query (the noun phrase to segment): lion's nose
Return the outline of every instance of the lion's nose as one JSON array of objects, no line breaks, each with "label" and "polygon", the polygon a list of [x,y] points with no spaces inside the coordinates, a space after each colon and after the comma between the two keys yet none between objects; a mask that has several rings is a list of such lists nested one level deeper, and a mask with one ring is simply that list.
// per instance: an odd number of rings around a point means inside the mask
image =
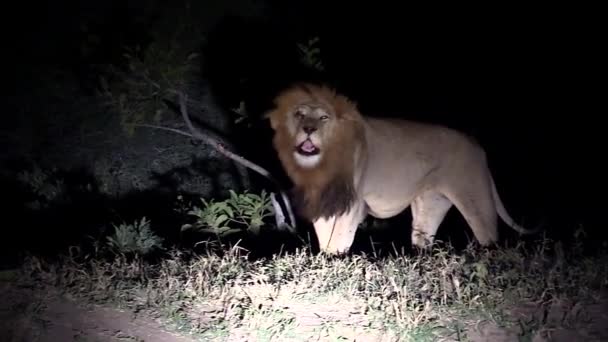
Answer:
[{"label": "lion's nose", "polygon": [[316,132],[316,128],[314,127],[309,126],[305,126],[304,125],[303,130],[306,134],[312,134],[315,130]]}]

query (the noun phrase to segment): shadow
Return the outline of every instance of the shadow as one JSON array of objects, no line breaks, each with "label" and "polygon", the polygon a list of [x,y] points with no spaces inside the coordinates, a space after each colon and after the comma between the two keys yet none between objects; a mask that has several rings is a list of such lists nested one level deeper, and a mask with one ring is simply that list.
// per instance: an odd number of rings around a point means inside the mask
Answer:
[{"label": "shadow", "polygon": [[[52,258],[67,252],[69,247],[76,246],[86,253],[94,253],[96,246],[106,246],[108,236],[114,233],[113,225],[132,224],[146,216],[153,232],[163,239],[163,247],[205,253],[204,245],[197,245],[201,241],[218,239],[214,234],[194,233],[182,233],[182,225],[194,222],[196,218],[186,212],[194,206],[202,207],[201,197],[218,201],[228,198],[227,190],[223,189],[217,173],[226,171],[220,164],[232,161],[198,159],[189,167],[180,167],[152,177],[158,185],[145,190],[133,191],[121,196],[110,196],[101,192],[97,182],[90,172],[84,169],[60,170],[52,174],[45,184],[56,184],[59,180],[64,185],[51,200],[15,177],[3,176],[0,181],[7,202],[0,242],[0,268],[16,266],[25,255],[33,254]],[[242,232],[221,240],[227,245],[239,245],[250,251],[251,257],[269,256],[276,252],[289,250],[302,245],[301,239],[269,229],[256,236]],[[213,183],[208,194],[178,192],[179,179],[192,172],[201,173]],[[265,222],[269,225],[274,224],[274,217],[268,217]],[[161,253],[150,256],[156,259]],[[184,199],[178,203],[178,195]]]},{"label": "shadow", "polygon": [[[41,255],[53,258],[66,252],[71,245],[93,254],[96,245],[106,245],[108,236],[114,232],[113,225],[124,223],[131,224],[145,217],[150,220],[151,230],[163,239],[165,248],[204,254],[210,249],[203,241],[208,241],[212,244],[220,240],[213,234],[180,231],[183,224],[194,222],[196,218],[179,209],[176,174],[191,172],[184,168],[176,168],[164,174],[154,175],[159,185],[144,191],[135,191],[119,197],[111,197],[101,193],[93,176],[84,169],[56,172],[55,177],[64,181],[64,191],[56,200],[46,201],[14,178],[4,177],[0,179],[6,198],[12,199],[6,204],[4,221],[13,223],[3,225],[0,252],[1,268],[16,266],[28,254]],[[408,209],[396,216],[385,220],[372,220],[372,226],[358,231],[350,253],[380,256],[417,253],[410,247],[411,223],[411,213]],[[298,236],[270,229],[263,229],[259,235],[240,233],[221,239],[225,247],[238,246],[246,250],[249,259],[266,258],[278,253],[293,251],[297,248],[310,247],[313,253],[319,252],[314,231],[310,223],[298,220]],[[473,235],[459,212],[452,208],[440,227],[436,239],[441,244],[447,243],[456,251],[462,251],[473,239]],[[549,225],[545,231],[533,236],[520,236],[501,222],[499,227],[501,238],[499,246],[514,246],[518,241],[533,242],[545,237],[564,242],[566,246],[574,243],[572,235],[576,226],[553,229]],[[595,231],[586,240],[586,249],[590,252],[601,247],[602,241]],[[183,197],[183,203],[200,206],[201,193],[180,193]],[[212,180],[217,170],[206,160],[198,160],[199,168]],[[218,185],[206,198],[221,201],[226,196],[217,191]],[[162,252],[150,256],[154,258],[164,257]],[[273,224],[273,218],[269,217],[267,222],[269,226]],[[38,207],[31,206],[36,201],[40,202]]]}]

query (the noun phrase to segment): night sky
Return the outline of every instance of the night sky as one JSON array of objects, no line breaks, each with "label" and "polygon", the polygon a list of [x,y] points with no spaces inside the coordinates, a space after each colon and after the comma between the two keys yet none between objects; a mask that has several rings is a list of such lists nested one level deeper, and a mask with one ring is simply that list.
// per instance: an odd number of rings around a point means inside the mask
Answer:
[{"label": "night sky", "polygon": [[[605,177],[603,141],[605,128],[599,118],[606,113],[604,104],[605,60],[602,50],[606,37],[600,33],[599,10],[592,8],[558,6],[552,3],[534,8],[527,6],[449,6],[431,5],[427,8],[409,7],[401,8],[376,1],[340,6],[317,1],[269,1],[265,15],[247,19],[236,16],[221,17],[210,27],[201,23],[209,32],[207,44],[200,44],[205,57],[208,81],[215,89],[220,103],[231,106],[240,98],[248,99],[253,113],[261,113],[277,90],[295,80],[311,78],[325,80],[356,100],[364,114],[380,116],[397,116],[445,124],[466,131],[480,141],[489,153],[490,164],[505,205],[515,218],[524,217],[533,224],[545,222],[549,230],[569,230],[581,223],[605,239],[603,182],[598,177]],[[37,80],[30,70],[61,68],[70,70],[81,82],[82,88],[90,87],[90,64],[114,61],[120,58],[122,44],[147,41],[146,23],[135,20],[144,2],[111,1],[97,2],[68,1],[19,4],[20,8],[4,9],[3,54],[9,61],[4,63],[6,106],[4,131],[10,131],[11,116],[21,112],[11,110],[24,104],[23,97],[37,101],[28,91]],[[293,46],[298,40],[319,35],[325,73],[308,74],[296,65]],[[101,36],[101,47],[85,60],[77,53],[85,37],[80,29],[84,20]],[[270,136],[256,140],[256,151],[270,150]],[[157,3],[170,9],[170,1]],[[246,85],[238,83],[241,77],[247,77]],[[204,5],[197,5],[195,10],[204,10]],[[169,11],[159,10],[158,16]]]}]

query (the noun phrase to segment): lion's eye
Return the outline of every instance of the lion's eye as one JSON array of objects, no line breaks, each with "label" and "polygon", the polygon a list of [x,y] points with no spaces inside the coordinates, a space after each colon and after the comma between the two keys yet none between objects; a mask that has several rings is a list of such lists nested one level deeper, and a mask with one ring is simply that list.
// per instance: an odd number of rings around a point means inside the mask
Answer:
[{"label": "lion's eye", "polygon": [[305,117],[305,115],[302,111],[298,111],[295,113],[295,117],[299,119],[301,119]]},{"label": "lion's eye", "polygon": [[327,115],[322,115],[320,118],[321,121],[325,121],[329,120],[329,116]]}]

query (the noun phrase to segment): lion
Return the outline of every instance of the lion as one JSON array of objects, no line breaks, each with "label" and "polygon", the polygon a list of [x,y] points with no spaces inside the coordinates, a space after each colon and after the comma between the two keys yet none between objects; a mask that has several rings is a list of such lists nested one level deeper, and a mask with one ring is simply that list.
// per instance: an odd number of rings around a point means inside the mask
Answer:
[{"label": "lion", "polygon": [[283,168],[293,184],[294,204],[298,215],[312,222],[321,251],[331,254],[347,253],[351,247],[359,224],[369,215],[381,219],[395,216],[411,206],[412,218],[411,240],[413,247],[424,249],[432,246],[437,230],[452,205],[463,215],[479,244],[486,247],[498,241],[497,215],[511,227],[522,234],[535,232],[518,225],[507,212],[499,196],[486,159],[486,153],[475,140],[461,132],[441,125],[391,118],[364,117],[359,111],[355,102],[328,86],[309,83],[297,83],[280,92],[274,99],[273,106],[263,116],[270,121],[273,132],[272,143]]}]

